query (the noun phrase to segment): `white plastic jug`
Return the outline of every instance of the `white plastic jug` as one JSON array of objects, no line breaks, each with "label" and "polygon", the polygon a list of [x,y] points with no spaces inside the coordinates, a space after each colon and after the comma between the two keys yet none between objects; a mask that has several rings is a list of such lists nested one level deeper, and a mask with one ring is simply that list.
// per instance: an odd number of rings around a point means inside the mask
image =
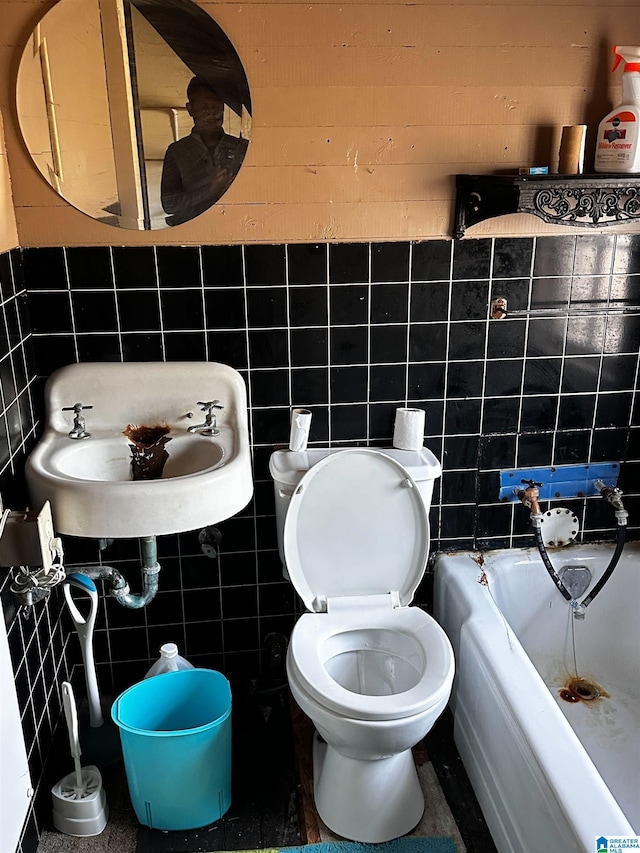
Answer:
[{"label": "white plastic jug", "polygon": [[183,657],[178,654],[178,646],[174,643],[166,643],[160,649],[160,658],[154,663],[145,676],[145,679],[168,672],[190,669],[194,668],[192,664]]}]

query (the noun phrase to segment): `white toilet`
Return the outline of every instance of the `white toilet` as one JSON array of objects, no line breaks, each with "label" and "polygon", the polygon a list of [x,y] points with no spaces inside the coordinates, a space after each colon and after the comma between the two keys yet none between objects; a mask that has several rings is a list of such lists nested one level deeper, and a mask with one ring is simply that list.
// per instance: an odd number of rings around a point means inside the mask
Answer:
[{"label": "white toilet", "polygon": [[314,723],[314,798],[320,818],[335,834],[357,841],[371,843],[387,841],[411,831],[421,819],[425,805],[411,750],[427,733],[448,702],[454,674],[453,647],[441,627],[424,610],[409,605],[425,571],[429,548],[428,512],[435,478],[441,474],[440,464],[428,450],[417,451],[359,449],[276,451],[269,462],[275,487],[279,543],[290,579],[309,611],[299,618],[292,633],[287,656],[287,675],[294,699]]}]

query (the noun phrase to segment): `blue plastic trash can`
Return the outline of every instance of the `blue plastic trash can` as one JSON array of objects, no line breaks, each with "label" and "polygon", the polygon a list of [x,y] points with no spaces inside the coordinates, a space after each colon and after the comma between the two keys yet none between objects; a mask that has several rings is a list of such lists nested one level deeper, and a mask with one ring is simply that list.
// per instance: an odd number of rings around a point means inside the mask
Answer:
[{"label": "blue plastic trash can", "polygon": [[141,824],[160,830],[179,830],[200,828],[217,820],[229,809],[231,802],[231,694],[229,682],[220,672],[206,669],[190,669],[166,673],[145,680],[124,691],[113,704],[111,714],[120,731],[125,768],[132,805]]}]

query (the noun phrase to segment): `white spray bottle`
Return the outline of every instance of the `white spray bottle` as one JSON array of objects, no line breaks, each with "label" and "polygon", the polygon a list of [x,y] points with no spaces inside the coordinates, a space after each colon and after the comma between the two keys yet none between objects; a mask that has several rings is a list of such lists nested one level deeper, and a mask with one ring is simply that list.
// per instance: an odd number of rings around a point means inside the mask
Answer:
[{"label": "white spray bottle", "polygon": [[615,71],[621,61],[625,61],[622,85],[623,96],[622,103],[609,113],[599,124],[594,167],[596,172],[623,173],[635,173],[640,171],[640,46],[613,46],[612,51],[616,57],[612,70]]}]

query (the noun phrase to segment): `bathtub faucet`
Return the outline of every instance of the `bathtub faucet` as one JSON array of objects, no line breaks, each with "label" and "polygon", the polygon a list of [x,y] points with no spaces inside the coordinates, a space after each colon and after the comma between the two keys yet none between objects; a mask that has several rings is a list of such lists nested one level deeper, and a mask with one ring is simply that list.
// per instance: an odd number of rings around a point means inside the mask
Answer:
[{"label": "bathtub faucet", "polygon": [[518,490],[516,494],[518,498],[525,506],[531,510],[532,515],[540,515],[540,510],[538,501],[539,497],[539,488],[544,484],[535,482],[532,478],[532,480],[522,480],[521,483],[526,484],[527,488]]},{"label": "bathtub faucet", "polygon": [[627,524],[628,513],[625,509],[622,502],[622,496],[623,492],[617,487],[612,488],[605,485],[603,481],[597,480],[594,485],[600,492],[601,496],[611,504],[614,508],[617,521],[619,526]]}]

